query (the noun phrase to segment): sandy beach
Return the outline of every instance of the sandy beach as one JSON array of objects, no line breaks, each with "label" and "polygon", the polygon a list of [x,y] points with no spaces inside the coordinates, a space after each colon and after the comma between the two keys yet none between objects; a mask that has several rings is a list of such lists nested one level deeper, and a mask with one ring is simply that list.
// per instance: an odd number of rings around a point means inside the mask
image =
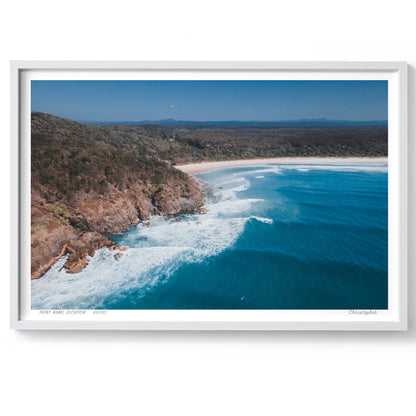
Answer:
[{"label": "sandy beach", "polygon": [[177,168],[186,173],[193,173],[216,169],[217,169],[257,165],[270,164],[316,164],[349,165],[359,165],[384,164],[388,163],[388,157],[375,157],[371,158],[361,157],[341,158],[337,157],[324,157],[320,158],[302,157],[288,157],[286,158],[278,158],[256,159],[238,160],[205,162],[181,165],[174,166]]}]

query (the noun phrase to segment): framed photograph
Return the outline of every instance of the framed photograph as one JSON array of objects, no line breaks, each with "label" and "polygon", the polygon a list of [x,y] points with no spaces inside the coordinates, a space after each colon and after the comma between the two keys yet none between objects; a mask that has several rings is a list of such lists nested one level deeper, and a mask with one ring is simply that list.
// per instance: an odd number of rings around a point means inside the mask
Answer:
[{"label": "framed photograph", "polygon": [[221,330],[405,330],[407,326],[407,97],[407,64],[400,62],[48,62],[16,61],[11,63],[11,237],[11,328],[20,329]]}]

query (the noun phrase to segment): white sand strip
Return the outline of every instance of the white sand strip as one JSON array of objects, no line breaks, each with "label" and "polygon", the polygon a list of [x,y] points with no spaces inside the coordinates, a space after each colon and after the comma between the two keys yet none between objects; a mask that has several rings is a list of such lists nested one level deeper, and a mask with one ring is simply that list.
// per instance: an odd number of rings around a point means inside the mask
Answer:
[{"label": "white sand strip", "polygon": [[213,169],[217,169],[257,165],[268,164],[319,164],[342,165],[361,165],[384,164],[388,163],[388,157],[353,157],[349,158],[331,157],[314,158],[308,157],[287,157],[285,158],[251,159],[243,160],[218,161],[210,162],[205,162],[181,165],[174,166],[177,168],[186,173],[192,173],[205,171]]}]

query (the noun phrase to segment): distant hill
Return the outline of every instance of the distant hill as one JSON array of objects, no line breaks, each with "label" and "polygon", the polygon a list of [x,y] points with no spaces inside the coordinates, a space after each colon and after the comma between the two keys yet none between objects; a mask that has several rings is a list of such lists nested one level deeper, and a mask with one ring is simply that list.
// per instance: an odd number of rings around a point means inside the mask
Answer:
[{"label": "distant hill", "polygon": [[348,120],[332,120],[324,118],[316,119],[304,119],[277,121],[240,121],[236,120],[226,121],[200,121],[178,120],[170,119],[135,121],[83,121],[83,123],[94,125],[157,125],[181,127],[194,128],[239,128],[260,127],[267,128],[290,127],[364,127],[374,127],[387,126],[387,120],[354,121]]}]

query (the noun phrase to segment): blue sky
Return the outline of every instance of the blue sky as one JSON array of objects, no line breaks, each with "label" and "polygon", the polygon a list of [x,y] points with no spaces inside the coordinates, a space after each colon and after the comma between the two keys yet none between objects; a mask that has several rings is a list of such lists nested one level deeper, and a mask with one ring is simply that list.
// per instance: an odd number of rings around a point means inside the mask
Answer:
[{"label": "blue sky", "polygon": [[39,111],[80,121],[132,121],[155,120],[170,118],[178,120],[207,121],[242,120],[276,121],[283,120],[326,118],[328,119],[365,121],[374,120],[387,120],[387,81],[32,81],[31,90],[32,111]]}]

